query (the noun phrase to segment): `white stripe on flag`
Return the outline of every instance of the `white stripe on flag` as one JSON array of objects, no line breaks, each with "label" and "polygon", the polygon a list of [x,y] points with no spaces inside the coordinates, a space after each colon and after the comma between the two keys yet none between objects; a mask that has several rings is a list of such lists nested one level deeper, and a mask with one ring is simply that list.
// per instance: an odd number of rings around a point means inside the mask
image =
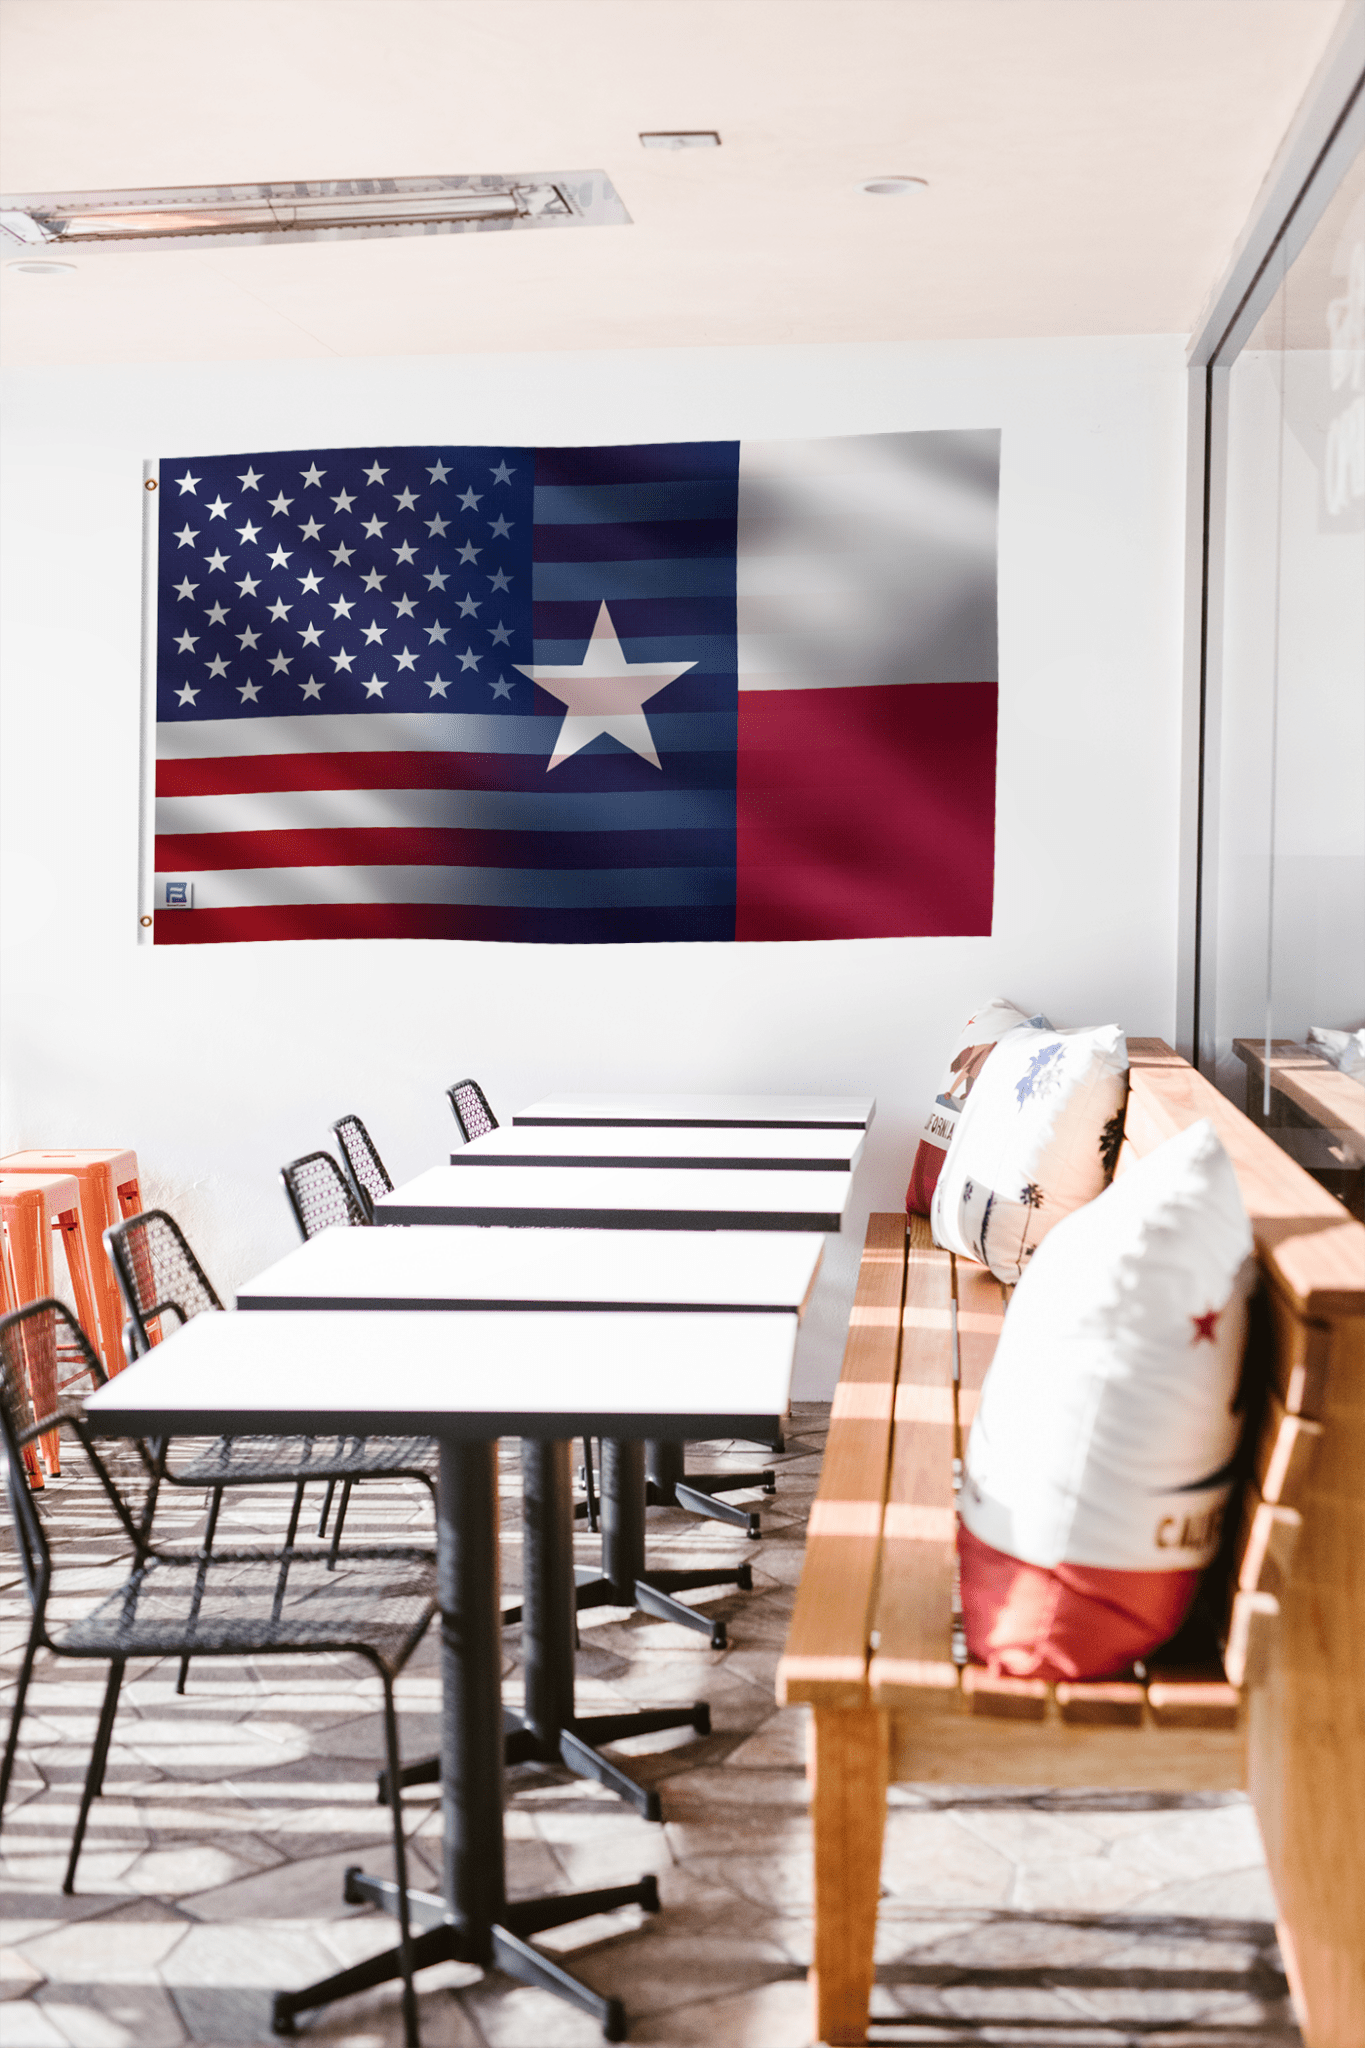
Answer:
[{"label": "white stripe on flag", "polygon": [[[257,868],[236,870],[193,870],[194,908],[183,913],[190,918],[204,911],[288,905],[363,904],[448,904],[550,909],[725,905],[734,901],[732,869],[675,867],[550,870],[445,866],[394,866]],[[156,874],[157,902],[164,902],[164,883],[184,878],[174,870]]]},{"label": "white stripe on flag", "polygon": [[740,690],[774,690],[994,680],[997,674],[995,587],[999,433],[993,429],[845,437],[741,445],[738,500],[738,661]]},{"label": "white stripe on flag", "polygon": [[534,791],[455,791],[388,787],[377,789],[325,789],[157,798],[156,829],[159,834],[243,833],[327,829],[458,829],[488,831],[636,831],[733,826],[734,805],[727,791],[700,790],[574,794]]},{"label": "white stripe on flag", "polygon": [[545,718],[514,714],[377,713],[266,717],[213,720],[161,721],[157,727],[158,760],[169,761],[296,753],[402,752],[549,753],[553,727]]}]

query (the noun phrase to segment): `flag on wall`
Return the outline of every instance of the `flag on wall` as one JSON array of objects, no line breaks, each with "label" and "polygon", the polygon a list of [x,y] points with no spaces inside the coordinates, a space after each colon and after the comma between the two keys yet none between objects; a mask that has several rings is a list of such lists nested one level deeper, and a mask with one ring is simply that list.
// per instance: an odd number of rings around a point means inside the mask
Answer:
[{"label": "flag on wall", "polygon": [[996,724],[996,539],[999,433],[975,429],[776,443],[707,442],[590,448],[406,447],[178,458],[159,463],[156,678],[155,942],[175,944],[301,938],[422,937],[581,943],[989,934],[991,928]]}]

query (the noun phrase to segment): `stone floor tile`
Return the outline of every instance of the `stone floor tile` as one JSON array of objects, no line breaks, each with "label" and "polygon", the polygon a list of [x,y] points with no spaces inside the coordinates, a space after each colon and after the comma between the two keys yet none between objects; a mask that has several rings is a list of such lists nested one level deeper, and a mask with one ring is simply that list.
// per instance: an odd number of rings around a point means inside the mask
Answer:
[{"label": "stone floor tile", "polygon": [[791,1813],[803,1813],[808,1805],[805,1779],[779,1770],[734,1768],[733,1756],[726,1756],[719,1765],[694,1765],[663,1780],[665,1818],[670,1821],[700,1821],[724,1808],[755,1814],[757,1808],[776,1808]]},{"label": "stone floor tile", "polygon": [[301,1986],[329,1974],[335,1968],[332,1955],[310,1928],[272,1921],[185,1925],[183,1936],[159,1970],[159,1978],[180,2002],[185,1989],[248,1989],[267,1991]]},{"label": "stone floor tile", "polygon": [[342,1896],[345,1868],[357,1860],[353,1850],[339,1850],[326,1855],[285,1860],[282,1855],[272,1868],[239,1876],[182,1899],[183,1912],[199,1921],[217,1923],[241,1920],[309,1921],[329,1918],[359,1909],[344,1907]]},{"label": "stone floor tile", "polygon": [[158,1986],[137,1984],[63,1985],[59,1991],[50,1990],[41,1997],[42,2010],[60,2029],[72,2048],[179,2048],[185,2039],[185,2028],[170,1996]]},{"label": "stone floor tile", "polygon": [[44,1923],[15,1923],[6,1918],[4,1925],[9,1944],[0,1948],[0,2003],[26,1996],[44,1982],[44,1972],[25,1955],[20,1952],[17,1945],[42,1929]]},{"label": "stone floor tile", "polygon": [[648,2016],[630,2030],[632,2041],[661,2048],[731,2048],[798,2048],[811,2040],[810,1992],[803,1982],[780,1981],[751,1990],[673,2009],[670,2013]]},{"label": "stone floor tile", "polygon": [[67,2038],[40,2004],[31,1998],[6,2004],[4,2036],[5,2048],[67,2048]]},{"label": "stone floor tile", "polygon": [[126,1882],[134,1891],[150,1896],[178,1899],[227,1884],[233,1879],[259,1867],[256,1861],[220,1846],[205,1844],[187,1844],[176,1847],[153,1847],[138,1857],[127,1873]]},{"label": "stone floor tile", "polygon": [[700,1929],[669,1929],[665,1916],[647,1916],[632,1936],[603,1946],[594,1957],[593,1981],[597,1987],[622,1997],[632,2017],[632,2038],[644,2018],[737,1991],[755,1988],[785,1973],[804,1984],[804,1967],[790,1962],[779,1946],[763,1938],[757,1915],[732,1914]]},{"label": "stone floor tile", "polygon": [[808,1717],[804,1709],[777,1709],[762,1722],[761,1726],[727,1757],[727,1768],[756,1770],[762,1768],[777,1769],[804,1776]]},{"label": "stone floor tile", "polygon": [[1246,1868],[1175,1881],[1152,1890],[1142,1901],[1143,1910],[1156,1914],[1216,1914],[1238,1919],[1274,1920],[1278,1910],[1268,1872],[1260,1859]]},{"label": "stone floor tile", "polygon": [[881,1882],[884,1893],[903,1901],[942,1906],[1005,1904],[1011,1900],[1017,1872],[1013,1860],[969,1830],[957,1814],[901,1810],[887,1813]]},{"label": "stone floor tile", "polygon": [[121,1914],[62,1927],[25,1944],[20,1952],[54,1984],[146,1984],[168,1960],[187,1933],[187,1922],[166,1907],[154,1918],[132,1919]]}]

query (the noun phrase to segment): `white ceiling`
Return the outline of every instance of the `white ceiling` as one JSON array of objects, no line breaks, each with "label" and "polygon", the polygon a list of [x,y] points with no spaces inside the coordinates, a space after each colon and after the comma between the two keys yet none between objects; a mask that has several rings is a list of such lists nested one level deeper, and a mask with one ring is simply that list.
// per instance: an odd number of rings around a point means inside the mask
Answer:
[{"label": "white ceiling", "polygon": [[[304,178],[605,168],[634,218],[629,228],[197,251],[87,254],[68,278],[0,277],[5,359],[19,364],[1187,332],[1249,214],[1261,181],[1342,10],[1342,0],[1,0],[0,191],[22,193]],[[720,151],[644,152],[639,130],[718,128]],[[929,191],[908,200],[865,197],[857,181],[889,171],[926,177]]]}]

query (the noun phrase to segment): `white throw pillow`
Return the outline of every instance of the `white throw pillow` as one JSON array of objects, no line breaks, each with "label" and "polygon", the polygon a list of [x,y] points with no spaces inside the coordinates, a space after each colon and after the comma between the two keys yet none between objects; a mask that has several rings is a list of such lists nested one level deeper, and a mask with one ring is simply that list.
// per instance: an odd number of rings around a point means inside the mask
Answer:
[{"label": "white throw pillow", "polygon": [[964,1106],[936,1184],[930,1214],[936,1243],[987,1265],[1002,1282],[1017,1281],[1040,1240],[1070,1212],[1099,1195],[1111,1179],[1121,1143],[1128,1085],[1127,1039],[1118,1025],[1067,1031],[1021,1026],[1003,1036],[989,1055]]},{"label": "white throw pillow", "polygon": [[1027,1023],[1046,1028],[1047,1019],[1041,1015],[1030,1017],[1004,998],[994,998],[971,1016],[955,1042],[934,1103],[925,1120],[914,1159],[906,1199],[907,1212],[929,1215],[935,1185],[965,1101],[994,1044],[1007,1032]]},{"label": "white throw pillow", "polygon": [[1255,1277],[1251,1229],[1230,1160],[1206,1118],[1139,1161],[1098,1198],[1066,1219],[1039,1249],[1010,1304],[969,1440],[960,1508],[962,1520],[976,1538],[1025,1563],[1051,1568],[1065,1563],[1140,1573],[1201,1570],[1218,1549],[1242,1418],[1234,1413],[1245,1341],[1247,1300]]},{"label": "white throw pillow", "polygon": [[1365,1029],[1349,1032],[1319,1027],[1309,1027],[1308,1044],[1349,1077],[1365,1082]]}]

